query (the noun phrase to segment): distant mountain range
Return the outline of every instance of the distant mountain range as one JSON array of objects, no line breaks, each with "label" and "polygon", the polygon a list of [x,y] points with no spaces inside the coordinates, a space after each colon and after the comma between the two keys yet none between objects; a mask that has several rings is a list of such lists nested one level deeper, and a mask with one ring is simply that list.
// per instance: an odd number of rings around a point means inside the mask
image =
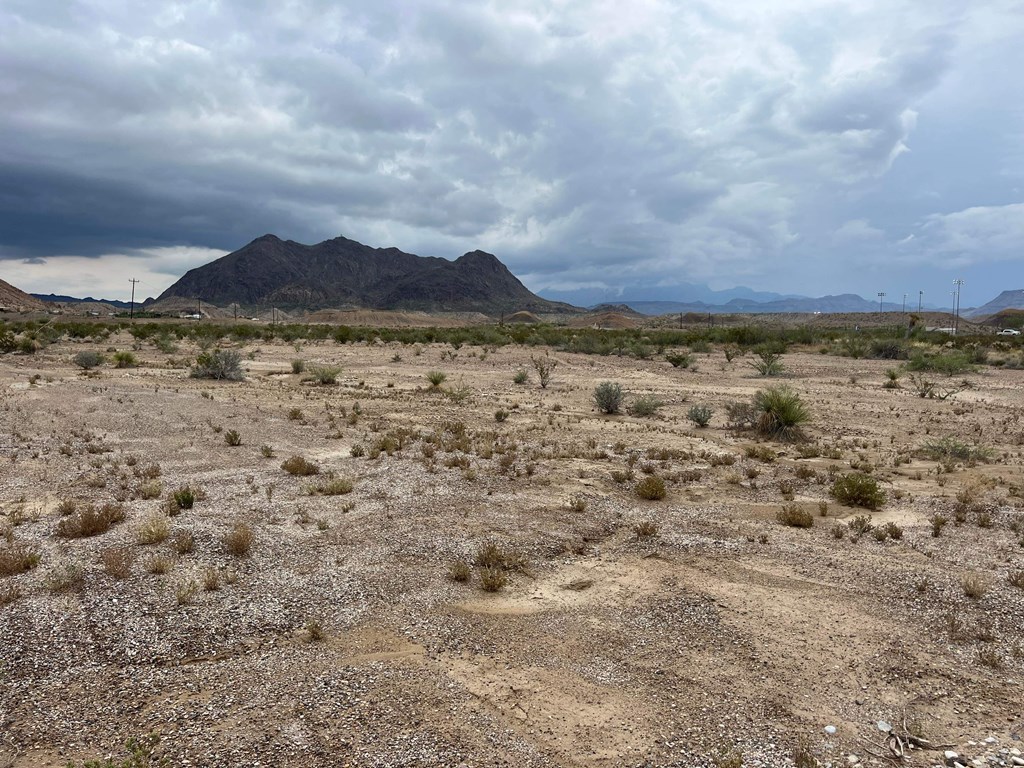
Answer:
[{"label": "distant mountain range", "polygon": [[756,302],[767,302],[792,298],[807,298],[800,295],[758,291],[742,286],[719,290],[715,290],[706,285],[684,282],[665,286],[635,286],[627,285],[614,292],[606,289],[588,288],[569,290],[543,289],[539,293],[546,298],[586,307],[604,304],[634,304],[622,296],[635,296],[637,301],[652,302],[666,302],[688,304],[724,305],[734,299],[741,299]]},{"label": "distant mountain range", "polygon": [[[120,309],[130,309],[131,303],[118,300],[96,299],[92,297],[78,298],[65,295],[49,294],[36,294],[34,293],[30,295],[44,302],[59,303],[92,304],[99,304],[108,305]],[[136,307],[140,306],[142,302],[136,302]]]},{"label": "distant mountain range", "polygon": [[[855,294],[844,294],[817,298],[801,297],[781,298],[769,301],[756,301],[748,299],[736,298],[721,304],[710,304],[705,302],[641,301],[626,300],[619,302],[645,315],[656,315],[693,312],[719,314],[800,313],[862,313],[879,311],[879,304],[865,299]],[[901,311],[902,304],[883,303],[882,311]]]},{"label": "distant mountain range", "polygon": [[196,299],[223,306],[235,303],[246,307],[275,306],[288,309],[314,309],[352,307],[430,311],[472,311],[493,314],[523,310],[544,313],[581,311],[576,307],[542,298],[529,291],[495,256],[481,251],[468,252],[454,261],[406,253],[396,248],[373,248],[341,236],[312,246],[284,240],[268,234],[229,254],[188,272],[155,300],[159,302],[172,297]]}]

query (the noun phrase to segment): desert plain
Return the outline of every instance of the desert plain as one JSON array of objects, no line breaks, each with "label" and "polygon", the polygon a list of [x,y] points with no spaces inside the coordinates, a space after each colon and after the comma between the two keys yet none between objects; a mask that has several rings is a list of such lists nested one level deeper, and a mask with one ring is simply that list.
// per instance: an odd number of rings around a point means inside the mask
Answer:
[{"label": "desert plain", "polygon": [[[780,376],[761,377],[745,355],[703,346],[680,368],[663,357],[595,356],[533,346],[255,341],[217,344],[242,354],[243,381],[190,378],[189,365],[202,350],[186,337],[168,354],[121,331],[101,340],[62,340],[31,355],[0,355],[0,558],[24,563],[0,577],[0,767],[33,768],[111,759],[111,765],[236,766],[822,766],[951,764],[1020,766],[1024,732],[1024,389],[1019,369],[986,365],[937,383],[942,397],[922,397],[905,375],[888,386],[893,361],[826,355],[818,345],[790,346]],[[727,408],[781,383],[798,393],[810,414],[800,440],[774,440],[729,423]],[[853,472],[874,478],[885,498],[874,510],[842,504],[831,494],[835,481]],[[69,535],[68,519],[112,509],[109,527],[93,535]],[[594,401],[595,385],[619,383],[625,396],[620,413],[601,413]],[[635,489],[649,477],[664,481],[664,498],[641,498]],[[72,361],[82,351],[99,351],[108,362],[84,371]],[[633,414],[629,406],[644,396],[662,403],[649,415]],[[785,508],[812,518],[809,528],[780,523]],[[316,366],[338,369],[333,385],[308,380]],[[138,367],[115,368],[113,350],[133,351]],[[695,404],[712,409],[706,428],[687,417]],[[534,363],[557,361],[542,389]]]}]

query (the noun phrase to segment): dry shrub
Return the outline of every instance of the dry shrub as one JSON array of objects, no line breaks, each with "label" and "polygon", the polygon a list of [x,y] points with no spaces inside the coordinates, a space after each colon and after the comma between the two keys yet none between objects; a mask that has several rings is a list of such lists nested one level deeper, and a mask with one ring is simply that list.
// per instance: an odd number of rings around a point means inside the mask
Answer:
[{"label": "dry shrub", "polygon": [[163,492],[163,485],[161,481],[157,480],[150,480],[141,484],[138,491],[139,497],[145,500],[155,499],[160,497]]},{"label": "dry shrub", "polygon": [[172,568],[174,564],[174,560],[168,555],[158,554],[151,557],[146,561],[145,566],[146,571],[155,575],[162,575],[168,573]]},{"label": "dry shrub", "polygon": [[52,593],[59,593],[79,590],[84,586],[85,574],[84,570],[78,563],[65,563],[54,567],[45,576],[43,582],[45,588]]},{"label": "dry shrub", "polygon": [[132,566],[135,558],[132,550],[127,547],[121,546],[108,548],[102,551],[100,557],[105,573],[115,578],[120,579],[126,578],[130,575]]},{"label": "dry shrub", "polygon": [[320,473],[320,467],[316,464],[307,460],[301,456],[295,455],[283,461],[281,468],[289,474],[299,476],[310,476]]},{"label": "dry shrub", "polygon": [[636,524],[633,529],[636,536],[639,539],[649,538],[657,535],[660,529],[659,523],[649,520],[645,520]]},{"label": "dry shrub", "polygon": [[481,588],[485,591],[490,592],[497,592],[504,588],[507,582],[507,577],[505,571],[501,568],[483,568],[480,573]]},{"label": "dry shrub", "polygon": [[21,596],[20,588],[15,584],[3,583],[5,584],[0,584],[0,606],[4,606],[14,602],[16,600]]},{"label": "dry shrub", "polygon": [[195,545],[194,537],[192,533],[188,531],[178,531],[171,539],[171,548],[179,555],[183,555],[188,554],[194,551]]},{"label": "dry shrub", "polygon": [[971,599],[978,600],[982,598],[987,592],[989,587],[987,583],[979,574],[973,573],[966,573],[961,578],[961,585],[966,596]]},{"label": "dry shrub", "polygon": [[343,495],[350,493],[354,487],[352,480],[345,478],[327,478],[317,483],[306,486],[304,490],[308,495],[322,495],[326,496]]},{"label": "dry shrub", "polygon": [[12,544],[0,548],[0,576],[6,576],[15,575],[33,569],[38,565],[40,558],[38,551],[25,544]]},{"label": "dry shrub", "polygon": [[655,475],[651,475],[642,479],[635,487],[635,493],[639,498],[647,500],[661,500],[666,496],[667,490],[663,479]]},{"label": "dry shrub", "polygon": [[1024,570],[1010,571],[1007,576],[1008,582],[1011,586],[1020,589],[1024,589]]},{"label": "dry shrub", "polygon": [[470,565],[463,560],[458,560],[450,565],[448,571],[448,578],[454,582],[463,583],[467,582],[470,578],[472,573]]},{"label": "dry shrub", "polygon": [[312,620],[307,623],[305,628],[308,642],[312,643],[319,642],[323,642],[327,636],[326,631],[318,621]]},{"label": "dry shrub", "polygon": [[56,531],[58,535],[67,538],[82,538],[101,534],[107,531],[115,524],[124,520],[125,514],[123,508],[118,505],[109,503],[97,508],[92,505],[85,506],[64,517],[59,521]]},{"label": "dry shrub", "polygon": [[814,517],[810,511],[801,508],[795,504],[785,505],[778,511],[776,516],[778,521],[785,526],[803,528],[809,528],[813,526],[814,522]]},{"label": "dry shrub", "polygon": [[169,535],[169,524],[168,519],[164,514],[156,513],[149,516],[141,522],[136,532],[136,536],[140,545],[152,545],[161,543],[167,539]]},{"label": "dry shrub", "polygon": [[205,591],[216,591],[220,589],[221,585],[221,576],[219,570],[213,567],[206,567],[202,574],[202,586]]},{"label": "dry shrub", "polygon": [[222,542],[226,551],[231,554],[237,557],[245,557],[249,556],[255,537],[254,531],[247,523],[241,522],[236,522],[228,532],[226,532],[222,538]]}]

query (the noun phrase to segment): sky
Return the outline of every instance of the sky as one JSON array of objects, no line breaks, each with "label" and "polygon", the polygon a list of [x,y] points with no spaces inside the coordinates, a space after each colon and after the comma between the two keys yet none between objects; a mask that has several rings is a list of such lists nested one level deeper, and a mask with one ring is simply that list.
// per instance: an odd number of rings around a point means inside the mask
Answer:
[{"label": "sky", "polygon": [[453,259],[477,248],[496,254],[533,291],[570,300],[685,299],[686,283],[808,295],[858,293],[948,305],[954,278],[964,279],[962,306],[981,305],[1004,289],[1024,288],[1024,0],[740,0],[712,3],[654,0],[405,0],[330,2],[314,0],[204,0],[150,4],[118,0],[0,0],[0,277],[27,291],[127,299],[137,277],[137,296],[157,295],[185,272],[267,233],[309,244],[342,235],[370,245]]}]

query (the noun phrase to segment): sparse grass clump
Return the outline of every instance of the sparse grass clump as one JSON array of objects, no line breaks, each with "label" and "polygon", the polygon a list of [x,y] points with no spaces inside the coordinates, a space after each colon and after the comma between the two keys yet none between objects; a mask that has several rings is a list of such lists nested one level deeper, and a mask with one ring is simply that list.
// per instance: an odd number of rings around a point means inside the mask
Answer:
[{"label": "sparse grass clump", "polygon": [[242,445],[242,439],[240,433],[236,430],[232,429],[227,431],[224,436],[225,442],[228,446],[236,447]]},{"label": "sparse grass clump", "polygon": [[782,362],[782,355],[773,349],[765,347],[755,350],[755,359],[747,363],[760,375],[766,377],[777,376],[781,375],[784,369]]},{"label": "sparse grass clump", "polygon": [[321,624],[318,621],[312,620],[306,624],[305,628],[307,641],[311,643],[317,643],[322,642],[327,638],[327,633]]},{"label": "sparse grass clump", "polygon": [[497,592],[504,588],[507,583],[507,575],[503,569],[494,567],[482,568],[480,574],[481,587],[484,591],[491,592]]},{"label": "sparse grass clump", "polygon": [[132,352],[124,351],[119,351],[114,354],[114,358],[115,367],[120,369],[133,368],[138,367],[139,363],[137,358]]},{"label": "sparse grass clump", "polygon": [[244,375],[241,367],[242,357],[237,350],[214,350],[201,353],[198,357],[196,363],[190,371],[190,377],[197,378],[238,381],[243,379]]},{"label": "sparse grass clump", "polygon": [[829,493],[840,503],[849,506],[859,506],[867,509],[876,510],[886,502],[886,494],[879,486],[877,480],[869,475],[859,472],[853,472],[841,476],[835,480]]},{"label": "sparse grass clump", "polygon": [[663,479],[655,475],[651,475],[644,478],[637,483],[634,490],[637,496],[642,499],[649,500],[659,500],[664,499],[667,493],[666,487]]},{"label": "sparse grass clump", "polygon": [[638,539],[644,539],[656,536],[659,532],[660,528],[659,524],[651,520],[643,520],[634,525],[633,529],[634,533]]},{"label": "sparse grass clump", "polygon": [[40,560],[39,551],[25,544],[13,543],[0,548],[0,576],[10,576],[28,571],[36,567]]},{"label": "sparse grass clump", "polygon": [[136,533],[137,541],[142,545],[153,545],[161,543],[167,539],[169,535],[169,523],[168,519],[165,515],[157,513],[149,516],[139,525]]},{"label": "sparse grass clump", "polygon": [[795,504],[784,505],[777,513],[776,518],[781,524],[789,527],[808,528],[812,527],[814,523],[814,515],[809,511],[801,508]]},{"label": "sparse grass clump", "polygon": [[193,534],[188,531],[178,531],[171,539],[171,548],[179,555],[184,555],[193,552],[195,547],[195,542]]},{"label": "sparse grass clump", "polygon": [[518,369],[513,376],[513,383],[519,385],[526,384],[529,379],[529,375],[527,371],[523,369]]},{"label": "sparse grass clump", "polygon": [[84,568],[77,563],[63,563],[54,567],[47,572],[43,580],[43,586],[52,593],[62,593],[80,590],[84,586],[85,576]]},{"label": "sparse grass clump", "polygon": [[150,480],[143,483],[139,486],[139,497],[146,500],[157,499],[163,494],[163,485],[161,481],[157,480]]},{"label": "sparse grass clump", "polygon": [[793,440],[801,437],[801,427],[810,420],[810,415],[799,394],[786,385],[779,385],[759,391],[754,395],[753,404],[756,414],[755,428],[763,436],[779,440]]},{"label": "sparse grass clump", "polygon": [[426,375],[426,377],[431,386],[431,390],[438,390],[447,379],[447,374],[444,372],[436,370],[431,370]]},{"label": "sparse grass clump", "polygon": [[228,553],[237,557],[248,557],[255,540],[255,535],[253,529],[247,523],[241,522],[236,522],[229,531],[224,534],[222,538],[222,543],[225,549]]},{"label": "sparse grass clump", "polygon": [[984,446],[970,445],[953,437],[946,437],[936,440],[927,442],[918,450],[918,454],[924,458],[936,461],[943,461],[986,462],[990,460],[993,454],[992,450]]},{"label": "sparse grass clump", "polygon": [[106,573],[114,578],[121,579],[127,578],[130,574],[132,565],[134,561],[134,554],[130,548],[122,546],[108,548],[102,551],[100,557],[101,562]]},{"label": "sparse grass clump", "polygon": [[62,518],[58,523],[56,531],[57,535],[67,538],[82,538],[102,534],[108,530],[114,525],[124,520],[125,516],[123,508],[116,504],[108,503],[98,508],[92,505],[82,506],[72,513]]},{"label": "sparse grass clump", "polygon": [[450,565],[448,569],[448,578],[452,581],[459,583],[463,583],[468,582],[472,574],[472,570],[469,564],[463,560],[457,560]]},{"label": "sparse grass clump", "polygon": [[1024,570],[1018,570],[1016,571],[1010,571],[1007,575],[1008,583],[1015,588],[1024,590]]},{"label": "sparse grass clump", "polygon": [[291,369],[293,374],[302,374],[305,370],[305,361],[301,359],[293,359],[291,362]]},{"label": "sparse grass clump", "polygon": [[315,463],[309,461],[303,457],[298,455],[294,455],[283,462],[281,468],[289,474],[297,476],[309,476],[319,474],[321,468]]},{"label": "sparse grass clump", "polygon": [[615,414],[619,412],[623,401],[623,391],[621,385],[615,382],[605,381],[598,384],[594,391],[593,396],[594,401],[600,411],[606,414]]},{"label": "sparse grass clump", "polygon": [[148,573],[155,575],[165,575],[173,568],[174,562],[173,558],[163,554],[156,554],[146,560],[144,567]]},{"label": "sparse grass clump", "polygon": [[977,573],[968,573],[961,576],[961,585],[965,596],[973,600],[979,600],[987,593],[989,586],[985,579]]},{"label": "sparse grass clump", "polygon": [[4,583],[0,583],[0,607],[5,606],[14,602],[21,596],[21,590],[16,584]]}]

